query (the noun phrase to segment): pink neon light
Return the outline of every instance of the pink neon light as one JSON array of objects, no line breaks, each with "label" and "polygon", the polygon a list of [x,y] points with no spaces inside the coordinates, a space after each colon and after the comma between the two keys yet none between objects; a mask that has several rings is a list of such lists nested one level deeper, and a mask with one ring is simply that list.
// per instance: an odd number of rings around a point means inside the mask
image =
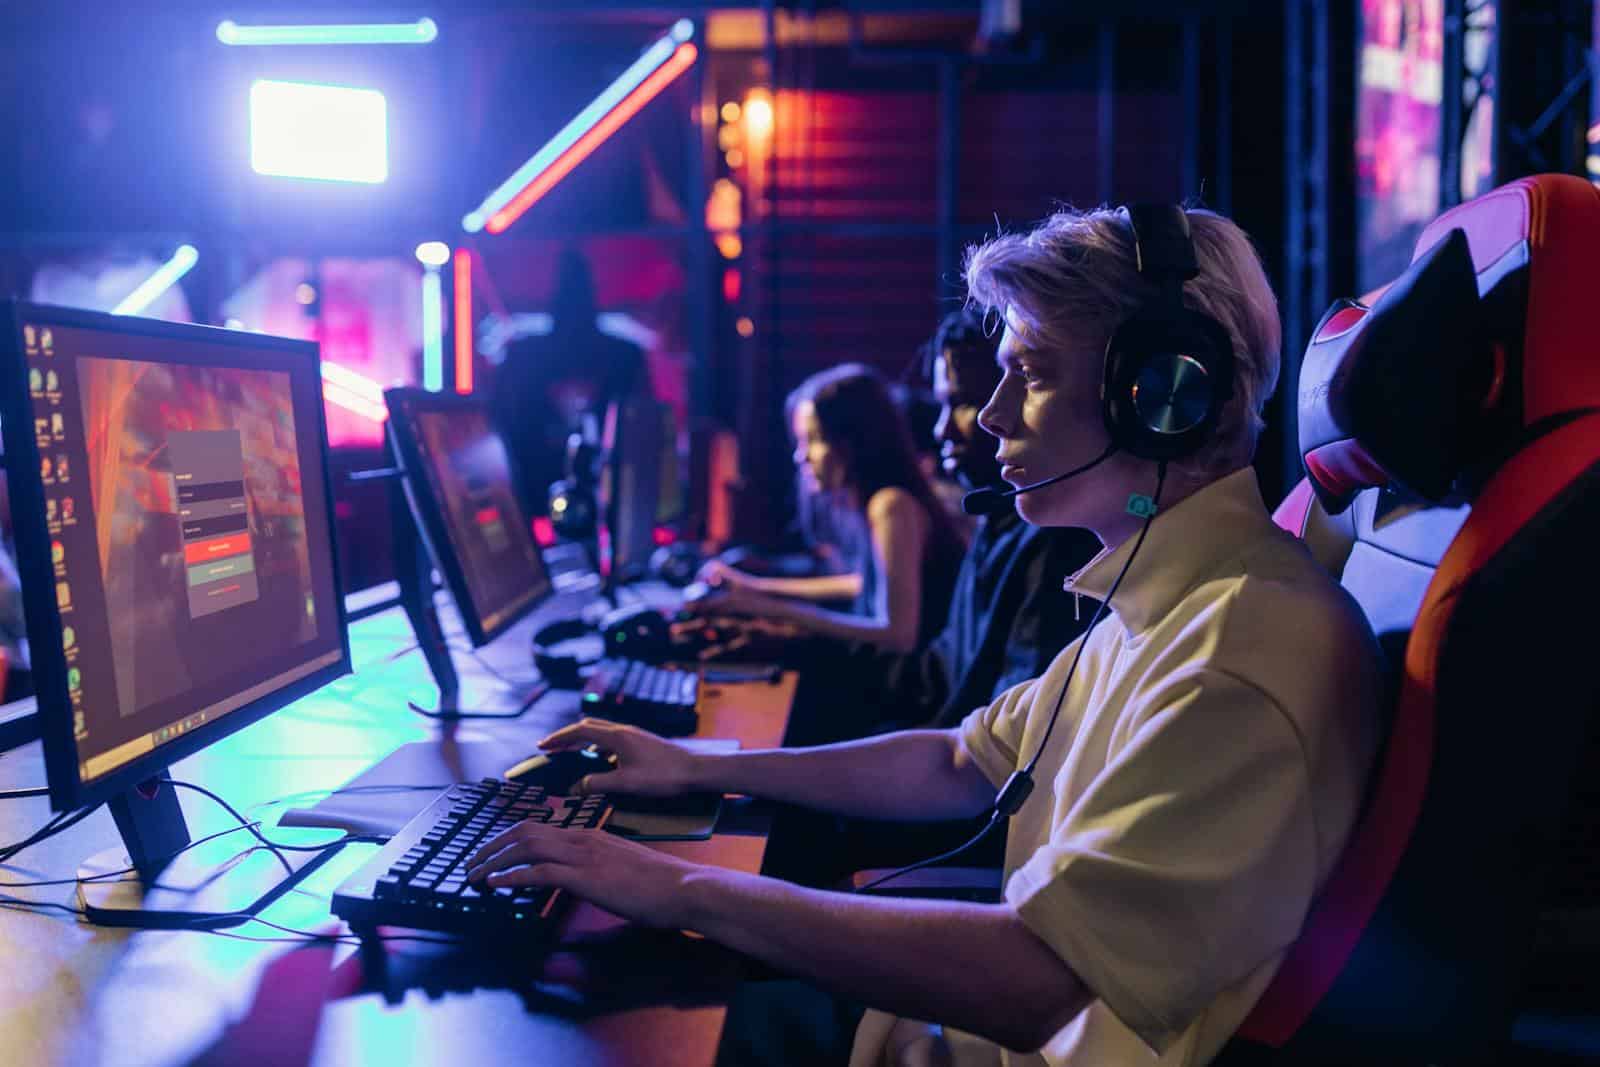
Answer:
[{"label": "pink neon light", "polygon": [[501,233],[586,158],[602,143],[694,62],[698,53],[694,44],[685,42],[678,47],[666,62],[608,112],[509,202],[489,219],[485,227],[492,235]]},{"label": "pink neon light", "polygon": [[470,394],[473,390],[473,356],[474,352],[472,312],[472,259],[470,250],[458,248],[453,255],[454,289],[454,313],[453,318],[455,370],[455,390],[461,394]]}]

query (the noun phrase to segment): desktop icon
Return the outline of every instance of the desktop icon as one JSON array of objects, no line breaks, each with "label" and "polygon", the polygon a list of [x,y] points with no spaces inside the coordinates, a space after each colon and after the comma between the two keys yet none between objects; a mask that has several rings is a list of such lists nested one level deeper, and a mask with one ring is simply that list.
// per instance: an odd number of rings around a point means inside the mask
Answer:
[{"label": "desktop icon", "polygon": [[63,498],[61,502],[61,517],[64,522],[71,522],[75,521],[75,506],[73,497],[68,496]]},{"label": "desktop icon", "polygon": [[36,395],[42,392],[44,387],[44,381],[42,373],[36,368],[30,370],[29,375],[29,381],[30,391]]},{"label": "desktop icon", "polygon": [[71,594],[69,585],[66,581],[61,581],[56,584],[56,589],[58,608],[68,608],[71,604]]},{"label": "desktop icon", "polygon": [[42,329],[40,337],[40,345],[46,354],[50,354],[53,347],[53,333],[50,327],[46,327]]},{"label": "desktop icon", "polygon": [[65,626],[62,631],[63,648],[70,649],[74,647],[76,643],[75,634],[75,629],[70,626]]},{"label": "desktop icon", "polygon": [[64,438],[64,418],[58,411],[50,416],[50,425],[52,434],[58,439]]},{"label": "desktop icon", "polygon": [[81,670],[75,666],[68,669],[68,680],[69,690],[79,690],[81,687]]},{"label": "desktop icon", "polygon": [[50,457],[41,457],[41,479],[48,483],[52,481],[53,469],[53,465]]},{"label": "desktop icon", "polygon": [[46,509],[47,523],[56,523],[58,512],[57,502],[54,498],[46,500]]},{"label": "desktop icon", "polygon": [[64,546],[60,540],[52,542],[51,548],[52,562],[56,564],[60,564],[64,562]]},{"label": "desktop icon", "polygon": [[34,326],[30,325],[24,325],[24,334],[25,344],[28,349],[34,349],[37,345],[37,332]]},{"label": "desktop icon", "polygon": [[69,458],[66,453],[59,453],[56,460],[57,476],[58,480],[63,483],[67,482],[69,474],[69,467],[68,469]]},{"label": "desktop icon", "polygon": [[45,388],[47,393],[54,393],[59,391],[59,379],[57,373],[53,370],[46,372],[45,379]]},{"label": "desktop icon", "polygon": [[43,438],[48,437],[49,433],[49,420],[44,417],[36,417],[35,422],[36,436]]}]

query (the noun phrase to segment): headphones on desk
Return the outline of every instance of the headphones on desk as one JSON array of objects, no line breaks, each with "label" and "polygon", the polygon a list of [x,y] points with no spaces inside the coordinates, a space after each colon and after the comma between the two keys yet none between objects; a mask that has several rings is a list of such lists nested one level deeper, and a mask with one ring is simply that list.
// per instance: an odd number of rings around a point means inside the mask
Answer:
[{"label": "headphones on desk", "polygon": [[1183,305],[1182,286],[1199,273],[1188,216],[1181,204],[1145,204],[1125,208],[1134,237],[1136,263],[1140,276],[1155,286],[1156,293],[1118,326],[1107,344],[1102,383],[1102,413],[1114,447],[1146,460],[1169,461],[1191,456],[1207,443],[1232,392],[1235,356],[1227,331],[1212,317]]},{"label": "headphones on desk", "polygon": [[[624,605],[609,611],[597,625],[585,621],[580,617],[554,621],[537,630],[532,639],[532,652],[535,665],[543,679],[554,688],[578,689],[584,686],[583,670],[606,658],[626,658],[656,664],[672,658],[670,623],[660,610],[644,605]],[[602,656],[587,658],[555,651],[556,647],[566,642],[597,634],[602,639],[603,649]]]},{"label": "headphones on desk", "polygon": [[596,629],[579,618],[569,618],[552,622],[541,627],[534,633],[532,640],[532,656],[537,670],[546,683],[557,689],[579,689],[584,685],[582,670],[598,661],[594,658],[556,652],[556,647],[570,641],[593,634]]}]

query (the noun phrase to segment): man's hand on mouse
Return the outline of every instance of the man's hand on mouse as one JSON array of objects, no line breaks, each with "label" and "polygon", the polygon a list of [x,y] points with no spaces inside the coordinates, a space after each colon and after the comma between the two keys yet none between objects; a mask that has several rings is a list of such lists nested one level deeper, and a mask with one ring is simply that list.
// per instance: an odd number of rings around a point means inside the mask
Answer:
[{"label": "man's hand on mouse", "polygon": [[577,749],[592,744],[615,755],[616,769],[587,775],[575,785],[573,791],[580,795],[608,792],[664,797],[674,796],[693,790],[697,756],[680,746],[637,727],[589,718],[560,729],[540,742],[540,748],[547,752]]}]

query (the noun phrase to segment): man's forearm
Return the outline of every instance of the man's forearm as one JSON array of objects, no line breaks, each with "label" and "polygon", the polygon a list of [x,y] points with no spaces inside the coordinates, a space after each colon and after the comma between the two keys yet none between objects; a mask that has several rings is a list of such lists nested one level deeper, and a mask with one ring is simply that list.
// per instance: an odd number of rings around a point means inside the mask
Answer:
[{"label": "man's forearm", "polygon": [[898,1014],[952,1025],[1020,1050],[1035,1050],[1088,1003],[1089,993],[1071,969],[1024,925],[1010,906],[861,897],[804,889],[781,881],[717,869],[700,869],[684,884],[686,927],[764,962],[821,983],[849,997]]},{"label": "man's forearm", "polygon": [[981,815],[993,801],[996,790],[968,758],[954,731],[916,730],[815,748],[767,750],[695,757],[693,788],[754,795],[835,813],[890,820],[932,821]]}]

